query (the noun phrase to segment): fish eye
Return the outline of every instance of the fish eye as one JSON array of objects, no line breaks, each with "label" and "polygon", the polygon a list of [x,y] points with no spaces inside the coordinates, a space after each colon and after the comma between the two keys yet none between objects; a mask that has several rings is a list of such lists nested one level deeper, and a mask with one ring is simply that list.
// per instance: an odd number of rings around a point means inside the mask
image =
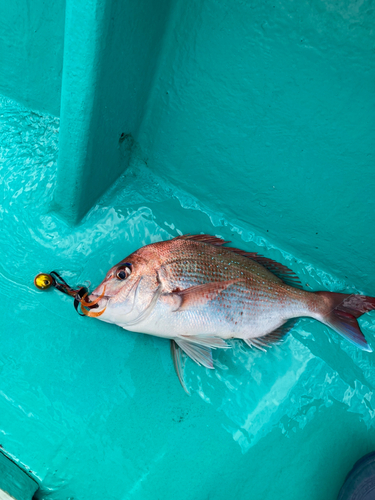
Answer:
[{"label": "fish eye", "polygon": [[125,280],[131,273],[131,264],[125,263],[125,264],[119,267],[116,274],[117,279],[121,280]]}]

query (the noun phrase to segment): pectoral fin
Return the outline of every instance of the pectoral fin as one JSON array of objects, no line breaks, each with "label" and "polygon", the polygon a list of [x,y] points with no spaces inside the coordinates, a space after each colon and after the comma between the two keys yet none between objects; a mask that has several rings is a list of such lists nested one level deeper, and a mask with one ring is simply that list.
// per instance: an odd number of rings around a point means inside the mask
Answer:
[{"label": "pectoral fin", "polygon": [[181,291],[170,293],[174,298],[178,297],[180,301],[178,306],[175,310],[175,312],[189,309],[195,307],[204,306],[208,301],[212,300],[220,293],[230,286],[238,282],[244,280],[240,278],[226,281],[207,283],[208,284],[194,286]]}]

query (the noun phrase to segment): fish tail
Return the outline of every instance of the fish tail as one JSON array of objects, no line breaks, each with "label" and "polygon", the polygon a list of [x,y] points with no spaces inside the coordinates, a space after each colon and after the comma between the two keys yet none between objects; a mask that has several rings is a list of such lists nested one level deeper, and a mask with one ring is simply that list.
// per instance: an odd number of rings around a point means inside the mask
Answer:
[{"label": "fish tail", "polygon": [[330,327],[353,344],[365,351],[372,352],[372,348],[368,344],[364,336],[359,327],[357,320],[362,314],[375,309],[375,298],[363,295],[345,294],[330,292],[317,292],[315,293],[323,299],[325,312],[320,319],[322,322]]}]

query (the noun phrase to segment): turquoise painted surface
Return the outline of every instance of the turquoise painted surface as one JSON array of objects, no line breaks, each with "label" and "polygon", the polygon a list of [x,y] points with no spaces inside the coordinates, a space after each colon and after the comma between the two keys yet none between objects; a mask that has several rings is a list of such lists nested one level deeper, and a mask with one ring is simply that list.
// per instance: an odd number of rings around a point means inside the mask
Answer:
[{"label": "turquoise painted surface", "polygon": [[[35,115],[4,98],[1,102],[2,192],[0,247],[1,259],[0,442],[5,452],[36,478],[41,486],[37,499],[108,498],[152,499],[235,498],[334,499],[348,470],[358,458],[375,447],[373,421],[375,377],[375,355],[359,351],[319,323],[303,319],[285,343],[266,354],[252,351],[234,341],[232,351],[215,354],[219,367],[214,373],[187,362],[186,376],[192,395],[189,399],[182,390],[171,364],[168,341],[128,332],[76,314],[71,299],[56,292],[38,292],[32,285],[36,272],[58,269],[71,284],[91,280],[94,286],[101,280],[108,267],[143,244],[198,230],[222,236],[245,249],[259,251],[292,267],[311,289],[363,291],[352,282],[281,250],[249,224],[230,221],[226,216],[151,173],[142,160],[134,157],[131,167],[78,226],[72,228],[48,210],[55,180],[59,121],[54,117]],[[362,327],[373,348],[375,327],[374,313],[361,320]]]},{"label": "turquoise painted surface", "polygon": [[375,77],[374,38],[375,16],[372,1],[291,0],[254,2],[194,1],[187,4],[181,0],[176,3],[165,41],[163,54],[149,102],[148,116],[142,123],[139,137],[149,168],[241,223],[246,222],[285,249],[294,252],[338,275],[349,276],[370,292],[373,286],[373,239],[375,177],[373,173],[374,155],[375,99],[372,85]]},{"label": "turquoise painted surface", "polygon": [[[72,284],[90,280],[95,287],[110,266],[142,245],[187,232],[206,232],[222,236],[238,246],[267,255],[295,269],[308,288],[374,294],[374,175],[373,14],[371,2],[287,1],[229,4],[221,0],[144,2],[69,2],[49,8],[52,17],[46,17],[44,4],[33,2],[31,18],[21,3],[5,7],[1,23],[14,27],[0,42],[3,70],[0,91],[34,108],[58,115],[61,89],[61,119],[31,111],[3,97],[0,102],[1,191],[0,216],[0,444],[5,452],[40,483],[37,499],[206,499],[335,499],[347,472],[358,458],[374,449],[374,354],[360,352],[318,323],[303,319],[283,345],[263,355],[234,342],[232,351],[215,354],[219,368],[214,373],[187,362],[186,377],[193,396],[185,397],[172,368],[168,343],[76,315],[70,299],[57,293],[39,292],[31,284],[36,272],[57,269]],[[374,347],[375,313],[360,320],[369,343]],[[63,26],[65,31],[64,64],[61,77]],[[33,20],[43,23],[33,35]],[[116,183],[98,199],[122,171]]]},{"label": "turquoise painted surface", "polygon": [[65,0],[55,0],[51,2],[44,0],[13,0],[0,2],[0,93],[17,100],[34,109],[59,115],[60,107],[61,85],[63,57],[65,10]]},{"label": "turquoise painted surface", "polygon": [[80,220],[96,201],[128,166],[132,147],[145,112],[150,87],[153,79],[168,15],[169,0],[145,0],[116,2],[111,0],[66,0],[66,20],[61,103],[61,124],[59,164],[54,202],[55,208],[68,220],[74,223]]},{"label": "turquoise painted surface", "polygon": [[38,488],[38,484],[0,451],[0,493],[5,492],[12,497],[18,500],[30,500]]}]

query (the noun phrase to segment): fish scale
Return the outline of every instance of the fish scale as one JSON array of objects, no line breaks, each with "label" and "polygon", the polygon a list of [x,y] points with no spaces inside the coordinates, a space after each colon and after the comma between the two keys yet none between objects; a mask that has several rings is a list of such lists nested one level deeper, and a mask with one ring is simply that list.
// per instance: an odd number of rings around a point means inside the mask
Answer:
[{"label": "fish scale", "polygon": [[241,339],[250,345],[261,349],[281,340],[299,317],[304,316],[316,319],[329,326],[352,343],[364,350],[371,350],[358,326],[357,319],[361,314],[375,308],[375,301],[373,297],[325,292],[309,292],[302,290],[298,278],[287,267],[257,254],[223,246],[226,242],[219,238],[208,235],[184,235],[168,241],[155,243],[141,248],[109,270],[104,280],[89,297],[100,310],[94,313],[88,310],[84,313],[94,316],[103,321],[113,323],[129,330],[171,339],[172,352],[175,368],[183,386],[181,350],[195,361],[209,368],[213,368],[211,348],[228,347],[226,340],[233,338]]},{"label": "fish scale", "polygon": [[[236,332],[236,321],[233,325],[229,324],[232,330],[227,338],[240,335],[246,337],[257,336],[257,331],[251,327],[265,322],[258,304],[259,302],[265,311],[275,306],[275,298],[279,292],[274,287],[280,287],[286,292],[289,288],[278,279],[265,270],[259,270],[257,263],[252,266],[245,257],[233,260],[233,255],[228,251],[213,247],[208,250],[216,253],[215,257],[198,252],[194,260],[190,263],[185,251],[185,260],[179,262],[172,258],[170,265],[168,259],[164,259],[165,250],[161,250],[162,260],[166,261],[165,267],[170,271],[170,281],[164,285],[172,290],[177,288],[182,289],[199,284],[237,278],[245,278],[246,282],[231,287],[231,292],[223,291],[217,299],[212,301],[210,305],[215,314],[219,314],[223,304],[234,313],[230,316],[225,313],[225,319],[230,322],[234,316],[238,318],[240,311],[245,312],[245,316],[242,316],[242,323],[246,331]],[[203,244],[191,241],[191,245],[195,248]],[[189,255],[190,259],[194,258],[194,250]],[[299,290],[295,292],[300,296],[304,294]],[[255,306],[258,314],[252,314]],[[218,264],[212,264],[213,257]],[[210,271],[215,268],[219,267],[219,270]],[[298,312],[301,316],[301,306]],[[272,329],[276,328],[278,321]],[[291,307],[293,300],[291,299],[290,304]],[[177,254],[179,249],[175,248]],[[295,294],[293,289],[291,295]],[[269,332],[260,332],[264,334]]]}]

